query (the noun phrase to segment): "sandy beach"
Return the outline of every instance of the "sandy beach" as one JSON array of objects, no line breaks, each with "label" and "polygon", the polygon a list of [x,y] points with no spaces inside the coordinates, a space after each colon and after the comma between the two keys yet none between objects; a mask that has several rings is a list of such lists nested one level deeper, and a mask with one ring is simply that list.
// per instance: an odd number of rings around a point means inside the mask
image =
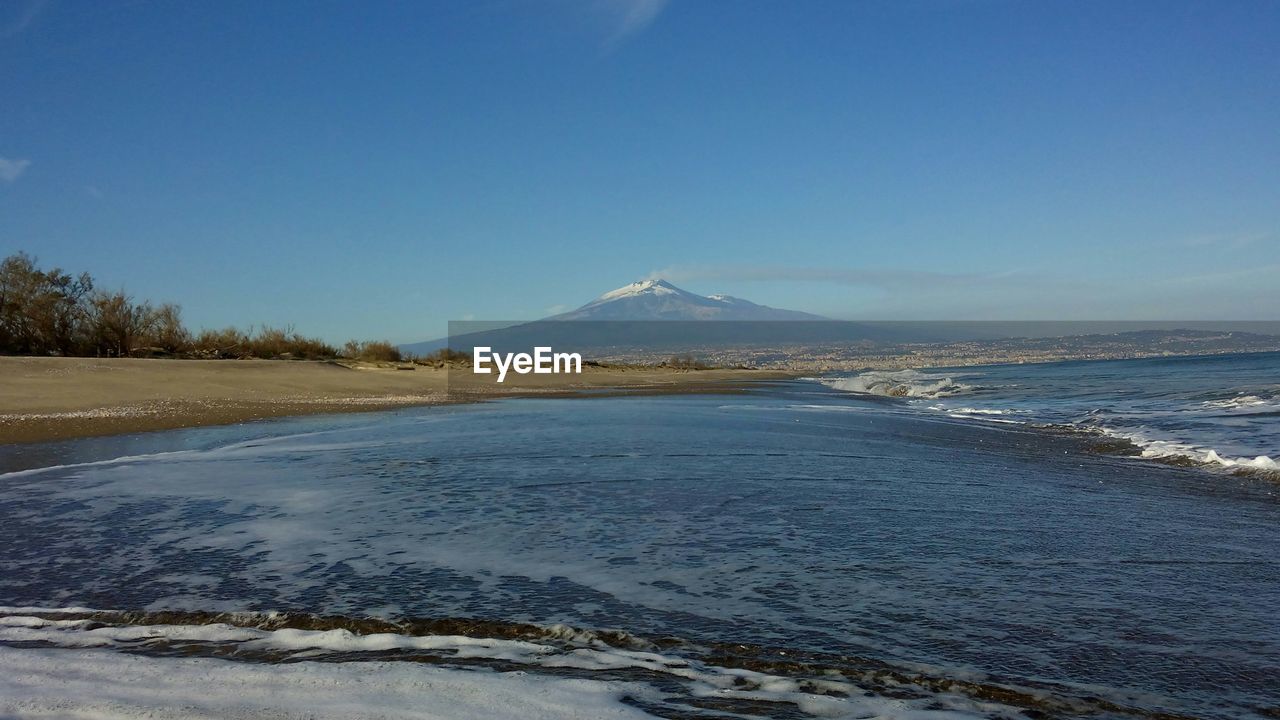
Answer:
[{"label": "sandy beach", "polygon": [[593,396],[611,393],[732,392],[751,382],[788,377],[786,373],[751,370],[714,370],[686,371],[656,368],[584,366],[582,374],[548,383],[545,377],[523,377],[501,385],[450,392],[449,370],[417,365],[342,364],[330,362],[254,360],[202,360],[0,357],[0,443],[29,442],[233,423],[292,415],[382,410],[400,407],[476,401],[488,398],[583,393]]}]

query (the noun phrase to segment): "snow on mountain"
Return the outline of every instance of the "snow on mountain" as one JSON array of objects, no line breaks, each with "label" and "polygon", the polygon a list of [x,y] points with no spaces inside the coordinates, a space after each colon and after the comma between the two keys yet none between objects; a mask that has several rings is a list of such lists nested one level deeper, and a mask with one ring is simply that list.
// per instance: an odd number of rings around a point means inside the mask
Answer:
[{"label": "snow on mountain", "polygon": [[824,320],[821,316],[800,312],[773,308],[725,295],[701,296],[679,288],[664,280],[656,279],[635,282],[605,293],[594,300],[573,311],[554,316],[552,320]]},{"label": "snow on mountain", "polygon": [[662,280],[646,280],[635,282],[606,293],[597,298],[592,304],[621,298],[638,296],[647,293],[657,295],[677,294],[683,292],[674,286]]}]

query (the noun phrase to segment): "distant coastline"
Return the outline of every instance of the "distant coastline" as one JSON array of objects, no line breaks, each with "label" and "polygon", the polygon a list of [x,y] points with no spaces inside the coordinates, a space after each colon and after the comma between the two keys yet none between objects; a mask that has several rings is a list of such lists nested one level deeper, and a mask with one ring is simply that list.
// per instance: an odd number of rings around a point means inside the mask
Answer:
[{"label": "distant coastline", "polygon": [[[1280,336],[1225,332],[1191,331],[1151,331],[1149,332],[1053,337],[906,343],[800,343],[753,347],[691,347],[686,351],[707,364],[720,367],[746,366],[756,368],[804,373],[845,372],[864,370],[896,370],[991,365],[1047,363],[1092,360],[1122,360],[1280,352]],[[654,356],[643,349],[602,352],[596,356],[607,362],[642,362]]]}]

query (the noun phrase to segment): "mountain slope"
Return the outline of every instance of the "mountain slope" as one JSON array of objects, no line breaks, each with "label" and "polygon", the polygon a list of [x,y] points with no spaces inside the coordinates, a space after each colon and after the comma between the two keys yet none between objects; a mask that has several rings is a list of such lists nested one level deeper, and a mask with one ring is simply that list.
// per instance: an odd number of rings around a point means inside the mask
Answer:
[{"label": "mountain slope", "polygon": [[663,280],[646,280],[633,283],[606,293],[577,309],[546,319],[559,321],[570,320],[737,320],[769,321],[784,320],[826,320],[820,316],[797,311],[778,309],[723,295],[705,297],[683,290]]},{"label": "mountain slope", "polygon": [[[774,308],[723,295],[705,297],[681,289],[663,280],[647,280],[630,284],[604,294],[575,310],[529,323],[518,323],[502,329],[488,329],[485,323],[472,323],[473,330],[463,323],[453,329],[461,335],[452,338],[462,346],[471,340],[494,347],[528,348],[537,345],[580,346],[669,343],[675,339],[707,337],[707,326],[695,328],[676,323],[640,328],[647,321],[815,321],[828,319],[817,315]],[[433,352],[451,343],[447,337],[425,342],[401,345],[403,351],[420,354]],[[744,337],[754,338],[755,329],[720,326],[722,333],[745,333]],[[558,323],[558,321],[615,321],[595,326]],[[794,329],[800,332],[805,325],[799,324]]]}]

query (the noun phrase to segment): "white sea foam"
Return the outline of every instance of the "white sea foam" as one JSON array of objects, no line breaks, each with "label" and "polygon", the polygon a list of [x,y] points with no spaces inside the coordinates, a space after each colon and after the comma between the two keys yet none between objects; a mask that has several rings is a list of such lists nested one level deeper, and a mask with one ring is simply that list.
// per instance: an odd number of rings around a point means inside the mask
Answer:
[{"label": "white sea foam", "polygon": [[1140,449],[1142,458],[1157,459],[1184,458],[1210,466],[1215,465],[1232,469],[1247,469],[1267,471],[1280,471],[1280,463],[1268,455],[1246,456],[1223,456],[1217,450],[1186,443],[1154,438],[1143,432],[1126,432],[1104,429],[1104,434],[1131,442]]},{"label": "white sea foam", "polygon": [[[521,717],[650,717],[621,701],[625,695],[655,706],[669,704],[671,681],[683,686],[689,697],[790,704],[812,716],[836,718],[921,718],[975,717],[1010,709],[945,694],[899,699],[871,695],[844,677],[800,679],[708,664],[676,656],[605,646],[568,647],[538,642],[456,636],[414,636],[389,633],[358,635],[342,629],[319,631],[288,629],[269,631],[217,623],[204,625],[98,625],[83,619],[62,620],[26,615],[0,616],[0,712],[17,717],[46,717],[53,712],[111,717],[344,717]],[[485,659],[525,666],[528,672],[467,671],[413,663],[382,661],[373,656],[362,662],[309,662],[339,652],[345,660],[388,651],[429,651],[446,663],[453,659]],[[161,642],[203,643],[229,658],[264,650],[285,654],[292,662],[282,664],[116,654],[111,649],[139,650]],[[615,671],[637,671],[666,680],[663,688],[619,678]],[[607,672],[598,679],[566,679],[555,675],[558,669]],[[4,643],[36,643],[44,649],[13,649]]]},{"label": "white sea foam", "polygon": [[797,404],[789,406],[789,409],[796,410],[806,410],[824,412],[838,412],[842,413],[849,412],[865,412],[870,409],[867,408],[849,405],[809,404]]},{"label": "white sea foam", "polygon": [[1280,463],[1268,456],[1261,455],[1250,458],[1226,458],[1219,456],[1215,450],[1207,450],[1204,455],[1206,462],[1214,462],[1229,467],[1274,471],[1280,471]]},{"label": "white sea foam", "polygon": [[[987,409],[964,407],[947,409],[950,413],[977,415],[1002,415],[1009,414],[1011,411],[996,409]],[[941,406],[934,406],[930,409],[946,409]]]},{"label": "white sea foam", "polygon": [[648,714],[620,701],[624,696],[639,695],[647,690],[630,683],[554,678],[517,672],[470,671],[391,662],[337,663],[298,662],[285,665],[264,665],[205,658],[153,658],[99,650],[79,651],[0,648],[0,715],[16,718],[98,718],[114,720],[181,718],[190,720],[280,718],[288,720],[343,718],[482,718],[521,720],[564,718],[649,718]]},{"label": "white sea foam", "polygon": [[301,451],[310,452],[376,447],[390,443],[373,440],[346,442],[317,443],[312,441],[315,437],[344,433],[361,429],[357,426],[333,430],[314,431],[249,439],[211,448],[168,451],[136,455],[129,455],[90,461],[45,466],[23,470],[0,473],[0,479],[34,476],[51,473],[94,468],[106,468],[137,463],[153,463],[175,461],[217,459],[233,459],[237,457],[262,457],[272,454],[293,454]]},{"label": "white sea foam", "polygon": [[847,392],[906,398],[939,398],[963,394],[973,391],[976,387],[955,381],[953,376],[910,370],[899,371],[872,371],[845,378],[824,378],[819,381],[831,388]]},{"label": "white sea foam", "polygon": [[1231,398],[1205,401],[1201,404],[1208,408],[1226,410],[1251,410],[1255,411],[1262,408],[1275,408],[1280,409],[1280,396],[1263,397],[1255,394],[1241,394]]},{"label": "white sea foam", "polygon": [[945,413],[950,418],[966,420],[978,420],[986,422],[1015,425],[1025,424],[1025,421],[1004,417],[1015,412],[1011,410],[974,408],[968,407],[950,408],[941,404],[935,404],[928,409]]},{"label": "white sea foam", "polygon": [[1021,421],[989,417],[976,417],[972,415],[960,413],[948,413],[948,417],[959,419],[977,419],[993,423],[1016,425],[1025,424]]},{"label": "white sea foam", "polygon": [[196,451],[181,450],[134,456],[124,456],[111,459],[54,465],[15,471],[0,474],[0,479],[4,479],[33,476],[56,472],[86,468],[112,466],[142,461],[153,461],[190,455]]}]

